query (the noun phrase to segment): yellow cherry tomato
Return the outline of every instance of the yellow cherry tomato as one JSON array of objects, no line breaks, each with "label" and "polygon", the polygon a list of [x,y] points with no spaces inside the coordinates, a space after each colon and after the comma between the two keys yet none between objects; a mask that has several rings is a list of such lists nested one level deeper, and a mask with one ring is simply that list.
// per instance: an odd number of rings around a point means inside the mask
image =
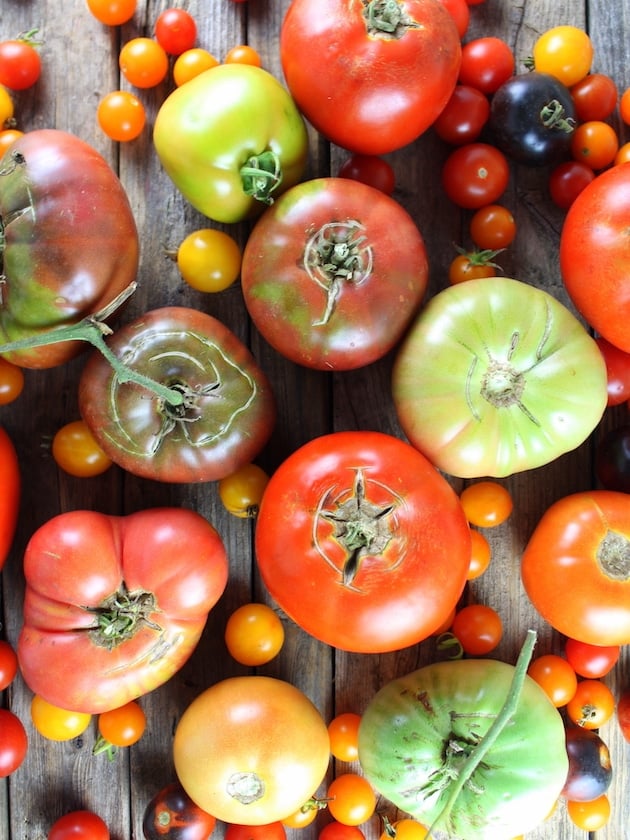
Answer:
[{"label": "yellow cherry tomato", "polygon": [[50,703],[36,693],[31,700],[31,718],[34,726],[41,735],[49,740],[58,741],[65,741],[70,740],[82,734],[89,726],[92,716],[88,713],[65,710]]},{"label": "yellow cherry tomato", "polygon": [[7,88],[0,84],[0,128],[10,127],[12,121],[14,116],[14,102]]},{"label": "yellow cherry tomato", "polygon": [[90,477],[103,474],[113,463],[98,444],[86,423],[82,420],[77,420],[69,423],[58,430],[53,439],[52,446],[52,454],[59,467],[69,474],[78,477]]},{"label": "yellow cherry tomato", "polygon": [[185,51],[177,57],[173,66],[173,77],[175,85],[179,87],[206,70],[216,67],[220,62],[208,51],[202,48],[196,47]]},{"label": "yellow cherry tomato", "polygon": [[594,53],[593,45],[588,34],[583,30],[571,25],[561,25],[552,28],[543,33],[536,41],[533,48],[533,57],[534,69],[539,72],[548,73],[558,79],[569,88],[581,80],[589,73]]},{"label": "yellow cherry tomato", "polygon": [[254,518],[257,514],[264,491],[269,481],[269,477],[263,469],[254,463],[248,463],[219,481],[218,490],[221,501],[228,512],[240,518]]},{"label": "yellow cherry tomato", "polygon": [[218,229],[207,228],[195,231],[187,236],[178,247],[176,259],[179,270],[184,280],[193,288],[202,292],[217,292],[228,288],[239,276],[242,258],[240,247],[233,237]]},{"label": "yellow cherry tomato", "polygon": [[251,603],[243,605],[233,612],[228,619],[225,630],[225,640],[228,651],[233,658],[242,665],[255,666],[265,664],[275,657],[281,649],[284,642],[284,628],[282,622],[275,611],[270,607],[261,603]]}]

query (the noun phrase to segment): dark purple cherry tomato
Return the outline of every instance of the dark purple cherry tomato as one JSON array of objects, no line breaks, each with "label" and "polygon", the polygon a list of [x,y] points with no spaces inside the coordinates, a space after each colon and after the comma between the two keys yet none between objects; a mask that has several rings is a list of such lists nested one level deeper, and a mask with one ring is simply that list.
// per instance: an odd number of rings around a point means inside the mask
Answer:
[{"label": "dark purple cherry tomato", "polygon": [[595,465],[597,477],[605,489],[626,493],[630,493],[630,425],[623,425],[612,429],[603,437],[596,448]]},{"label": "dark purple cherry tomato", "polygon": [[571,801],[591,801],[606,793],[612,778],[612,768],[610,755],[608,747],[598,734],[591,730],[587,730],[576,726],[569,726],[566,732],[566,745],[569,762],[569,770],[566,782],[561,795]]},{"label": "dark purple cherry tomato", "polygon": [[214,830],[216,822],[215,818],[197,806],[178,782],[174,782],[162,788],[153,798],[146,807],[143,819],[143,833],[145,840],[208,840]]}]

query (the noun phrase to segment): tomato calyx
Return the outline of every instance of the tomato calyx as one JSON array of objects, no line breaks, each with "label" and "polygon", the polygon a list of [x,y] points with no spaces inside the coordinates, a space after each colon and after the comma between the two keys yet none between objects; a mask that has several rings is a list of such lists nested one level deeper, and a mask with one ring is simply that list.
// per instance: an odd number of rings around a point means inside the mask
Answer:
[{"label": "tomato calyx", "polygon": [[409,28],[420,28],[419,24],[407,15],[398,0],[364,0],[364,7],[363,14],[366,24],[367,34],[372,37],[379,37],[395,39],[400,39]]},{"label": "tomato calyx", "polygon": [[599,566],[608,577],[615,580],[626,581],[630,578],[630,539],[618,532],[608,530],[598,546],[597,559]]},{"label": "tomato calyx", "polygon": [[470,251],[456,244],[455,248],[458,254],[467,258],[471,265],[476,266],[490,266],[501,271],[501,267],[494,261],[497,256],[505,250],[504,248],[496,249],[476,249]]},{"label": "tomato calyx", "polygon": [[574,131],[577,124],[575,119],[566,116],[566,111],[560,100],[553,99],[544,105],[540,112],[540,116],[542,123],[546,128],[555,129],[570,134]]},{"label": "tomato calyx", "polygon": [[149,618],[157,609],[155,594],[145,591],[129,592],[123,582],[120,589],[108,597],[97,607],[91,607],[85,608],[96,617],[96,624],[88,629],[93,642],[99,646],[111,650],[122,643],[131,639],[141,627],[146,626],[160,633],[162,628]]},{"label": "tomato calyx", "polygon": [[271,205],[274,200],[272,194],[282,183],[282,170],[279,156],[270,149],[257,155],[252,155],[241,168],[240,172],[244,193],[267,205]]},{"label": "tomato calyx", "polygon": [[252,771],[233,773],[227,781],[226,788],[227,793],[241,804],[246,805],[252,804],[260,799],[264,796],[266,788],[263,779],[256,773]]},{"label": "tomato calyx", "polygon": [[314,322],[312,326],[323,326],[329,322],[344,285],[359,285],[371,274],[373,263],[373,254],[364,232],[365,228],[360,221],[348,219],[344,222],[327,222],[311,235],[306,244],[303,257],[304,268],[310,279],[325,290],[327,296],[325,310],[321,318]]},{"label": "tomato calyx", "polygon": [[19,33],[16,37],[15,40],[21,43],[27,44],[28,46],[35,47],[44,45],[44,41],[35,37],[39,31],[39,28],[33,28]]}]

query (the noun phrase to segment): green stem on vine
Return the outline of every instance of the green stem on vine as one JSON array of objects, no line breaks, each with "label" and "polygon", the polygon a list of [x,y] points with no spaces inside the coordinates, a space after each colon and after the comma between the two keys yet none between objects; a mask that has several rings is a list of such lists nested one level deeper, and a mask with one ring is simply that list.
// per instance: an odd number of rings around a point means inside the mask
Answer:
[{"label": "green stem on vine", "polygon": [[132,283],[112,301],[100,311],[83,319],[77,323],[63,326],[29,337],[0,345],[0,356],[9,353],[69,341],[85,341],[100,351],[112,367],[120,383],[134,383],[152,392],[166,403],[172,406],[183,405],[184,395],[180,390],[168,387],[147,376],[134,370],[119,360],[105,342],[105,336],[112,334],[112,330],[103,322],[136,290],[136,283]]},{"label": "green stem on vine", "polygon": [[515,665],[515,669],[508,693],[502,707],[485,735],[465,761],[457,778],[454,783],[444,806],[429,828],[425,840],[432,838],[434,830],[442,820],[450,814],[460,793],[516,711],[537,637],[536,631],[529,629]]}]

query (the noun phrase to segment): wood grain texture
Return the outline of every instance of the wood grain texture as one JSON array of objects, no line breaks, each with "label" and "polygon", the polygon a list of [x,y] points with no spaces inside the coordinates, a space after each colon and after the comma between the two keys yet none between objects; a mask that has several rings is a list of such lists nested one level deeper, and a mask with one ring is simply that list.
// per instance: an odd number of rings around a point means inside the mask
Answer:
[{"label": "wood grain texture", "polygon": [[[24,586],[20,559],[29,536],[39,525],[60,512],[86,507],[110,513],[124,513],[156,505],[174,504],[197,509],[219,528],[230,557],[230,581],[224,597],[212,612],[198,649],[179,675],[141,701],[148,718],[147,734],[113,762],[91,756],[95,723],[82,738],[61,744],[45,741],[30,726],[30,693],[19,677],[1,698],[29,727],[30,747],[24,766],[0,785],[0,840],[44,840],[51,823],[66,811],[87,807],[98,812],[110,826],[112,840],[140,840],[143,811],[154,792],[174,778],[171,754],[172,733],[183,710],[202,689],[224,677],[247,672],[229,658],[222,636],[226,618],[241,602],[269,599],[257,572],[253,555],[253,523],[226,515],[214,485],[167,485],[136,479],[115,467],[98,479],[75,479],[58,471],[47,446],[58,427],[78,416],[76,385],[84,360],[80,358],[57,370],[26,372],[26,392],[15,404],[0,408],[0,420],[16,442],[24,478],[22,509],[15,545],[2,575],[2,636],[15,643],[21,623],[20,607]],[[0,36],[8,37],[37,25],[44,38],[42,79],[34,89],[16,95],[16,115],[23,130],[53,126],[75,133],[101,151],[119,174],[129,196],[142,238],[139,287],[124,318],[167,304],[191,305],[218,317],[248,343],[270,379],[278,404],[278,426],[258,462],[271,472],[296,447],[322,433],[347,429],[374,429],[401,435],[389,397],[392,356],[364,369],[337,375],[299,369],[276,354],[247,321],[239,284],[213,297],[187,288],[167,254],[189,232],[209,223],[186,204],[159,166],[151,141],[150,125],[171,83],[141,93],[150,123],[142,137],[127,146],[111,143],[98,129],[95,116],[97,103],[107,91],[128,86],[119,76],[117,57],[121,44],[138,35],[150,35],[158,13],[170,5],[166,0],[139,0],[134,20],[116,30],[103,27],[92,18],[82,0],[1,0]],[[551,465],[504,480],[516,503],[511,520],[488,534],[494,554],[490,571],[467,587],[464,602],[482,601],[497,607],[505,622],[505,635],[495,655],[512,662],[529,627],[539,631],[538,653],[561,650],[561,639],[546,627],[529,604],[520,583],[519,562],[523,547],[545,508],[565,494],[593,486],[591,441]],[[597,51],[593,69],[613,75],[621,91],[630,85],[626,32],[630,23],[630,0],[610,4],[601,0],[489,0],[471,8],[471,24],[465,40],[488,34],[504,38],[514,50],[519,71],[539,33],[562,22],[587,27]],[[381,684],[436,658],[434,639],[392,655],[368,656],[337,652],[308,637],[285,617],[286,643],[279,657],[260,671],[295,682],[314,701],[326,719],[341,711],[361,711]],[[445,287],[454,243],[468,246],[468,214],[457,212],[440,190],[438,172],[449,150],[430,132],[409,146],[387,157],[397,173],[396,199],[411,213],[428,244],[431,294]],[[500,259],[504,272],[544,288],[568,304],[559,273],[558,242],[563,216],[548,200],[545,172],[515,167],[504,200],[515,214],[519,233],[513,246]],[[198,42],[220,59],[234,44],[249,43],[262,54],[264,66],[281,79],[278,43],[280,25],[289,0],[251,0],[246,4],[223,0],[183,0],[199,24]],[[614,721],[602,730],[614,761],[611,823],[596,834],[597,840],[630,840],[630,804],[627,793],[630,747],[620,737]],[[308,176],[335,174],[347,155],[312,132]],[[586,833],[573,827],[561,802],[552,817],[527,840],[584,840]],[[626,650],[609,683],[616,691],[630,682],[630,659]],[[317,827],[289,833],[290,840],[317,840]],[[379,838],[380,826],[377,818],[364,827],[367,840]],[[244,245],[248,226],[239,224],[230,230]],[[610,412],[602,425],[611,426],[619,415]],[[383,801],[379,806],[394,820],[393,808]],[[348,767],[331,765],[330,774]],[[458,491],[464,482],[452,480]]]}]

